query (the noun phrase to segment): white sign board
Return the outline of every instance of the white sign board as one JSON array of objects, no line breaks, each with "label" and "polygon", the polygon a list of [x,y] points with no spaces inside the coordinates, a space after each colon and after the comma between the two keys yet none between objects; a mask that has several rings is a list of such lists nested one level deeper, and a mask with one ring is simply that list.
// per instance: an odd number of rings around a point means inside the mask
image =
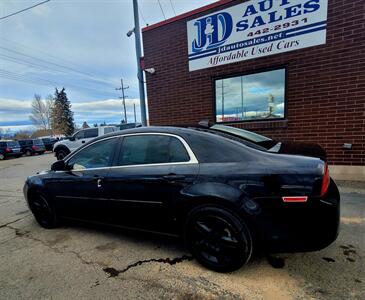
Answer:
[{"label": "white sign board", "polygon": [[326,43],[327,12],[328,0],[251,0],[205,16],[187,22],[189,66],[190,71],[212,67],[231,63],[309,47]]}]

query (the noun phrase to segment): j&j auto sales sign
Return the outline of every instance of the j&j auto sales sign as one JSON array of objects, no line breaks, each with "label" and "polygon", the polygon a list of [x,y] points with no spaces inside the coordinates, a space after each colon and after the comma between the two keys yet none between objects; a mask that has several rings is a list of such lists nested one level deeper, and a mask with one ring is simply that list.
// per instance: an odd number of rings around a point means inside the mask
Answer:
[{"label": "j&j auto sales sign", "polygon": [[187,22],[188,45],[189,53],[189,70],[192,71],[270,55],[299,49],[326,43],[327,9],[329,0],[251,0],[209,15],[192,20]]}]

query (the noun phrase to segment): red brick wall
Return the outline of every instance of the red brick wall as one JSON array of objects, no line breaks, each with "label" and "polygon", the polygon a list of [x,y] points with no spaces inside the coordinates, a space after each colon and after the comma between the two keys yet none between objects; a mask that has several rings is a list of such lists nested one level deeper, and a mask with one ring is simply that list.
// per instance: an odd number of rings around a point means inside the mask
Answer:
[{"label": "red brick wall", "polygon": [[[327,150],[330,163],[346,165],[365,165],[365,0],[346,1],[342,0],[329,0],[327,44],[299,50],[192,72],[188,71],[186,20],[198,18],[198,14],[142,33],[146,68],[156,68],[156,74],[147,76],[147,89],[150,125],[193,124],[203,119],[214,120],[213,77],[234,73],[247,72],[283,65],[287,66],[287,117],[286,121],[266,122],[243,122],[234,126],[243,127],[279,140],[307,141],[319,143]],[[342,150],[343,143],[353,143],[353,150]],[[225,5],[199,14],[204,15],[229,5]],[[232,1],[233,5],[243,1]]]}]

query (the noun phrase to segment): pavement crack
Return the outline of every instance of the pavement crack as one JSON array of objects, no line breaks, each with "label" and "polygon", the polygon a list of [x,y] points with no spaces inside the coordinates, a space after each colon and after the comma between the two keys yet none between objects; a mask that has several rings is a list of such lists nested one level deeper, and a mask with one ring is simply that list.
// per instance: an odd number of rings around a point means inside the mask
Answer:
[{"label": "pavement crack", "polygon": [[78,259],[79,259],[82,264],[88,265],[92,265],[97,266],[102,268],[106,266],[105,264],[97,262],[89,261],[83,258],[80,253],[79,253],[75,251],[63,251],[56,247],[54,247],[50,245],[46,242],[41,239],[35,237],[31,235],[30,236],[30,231],[23,230],[9,225],[16,222],[17,221],[13,221],[3,226],[9,228],[15,231],[15,235],[17,236],[26,238],[42,244],[43,245],[58,254],[70,254],[74,255]]},{"label": "pavement crack", "polygon": [[31,214],[29,214],[21,218],[19,218],[17,219],[4,224],[0,225],[0,228],[9,227],[9,225],[13,224],[29,216]]},{"label": "pavement crack", "polygon": [[154,262],[172,265],[183,262],[184,261],[190,261],[194,258],[192,256],[184,255],[183,256],[171,259],[171,258],[150,259],[146,260],[141,260],[136,262],[129,265],[125,268],[121,270],[117,270],[117,269],[111,267],[103,268],[103,271],[108,274],[109,274],[109,277],[116,277],[121,274],[126,272],[130,269],[141,265],[146,263],[150,263]]}]

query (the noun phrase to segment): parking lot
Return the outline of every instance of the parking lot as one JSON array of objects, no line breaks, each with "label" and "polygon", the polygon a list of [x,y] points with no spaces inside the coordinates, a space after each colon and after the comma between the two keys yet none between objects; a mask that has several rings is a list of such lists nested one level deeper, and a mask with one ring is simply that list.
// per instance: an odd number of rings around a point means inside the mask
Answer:
[{"label": "parking lot", "polygon": [[365,188],[360,184],[340,184],[342,199],[341,231],[337,241],[328,248],[318,252],[290,254],[278,254],[253,258],[247,266],[236,272],[229,274],[221,274],[210,271],[200,266],[184,248],[179,240],[155,235],[75,224],[69,224],[53,230],[46,230],[37,225],[27,207],[22,194],[22,188],[26,177],[38,171],[49,168],[55,158],[51,153],[40,156],[28,157],[0,161],[0,299],[76,299],[134,298],[145,299],[155,298],[170,299],[213,299],[217,298],[260,299],[365,299]]}]

